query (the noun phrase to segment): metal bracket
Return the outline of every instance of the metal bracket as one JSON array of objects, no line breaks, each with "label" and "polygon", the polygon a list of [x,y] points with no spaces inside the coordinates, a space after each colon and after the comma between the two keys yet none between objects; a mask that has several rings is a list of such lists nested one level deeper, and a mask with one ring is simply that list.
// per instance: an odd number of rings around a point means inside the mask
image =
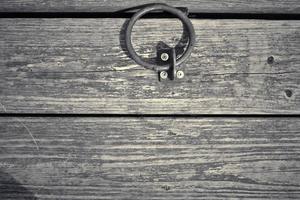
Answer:
[{"label": "metal bracket", "polygon": [[176,59],[177,59],[176,55],[176,51],[175,48],[171,48],[160,52],[158,52],[158,58],[163,62],[168,62],[169,66],[169,69],[165,71],[160,71],[159,74],[160,81],[168,79],[173,80],[178,79],[182,79],[184,76],[184,72],[180,70],[179,71],[178,65]]}]

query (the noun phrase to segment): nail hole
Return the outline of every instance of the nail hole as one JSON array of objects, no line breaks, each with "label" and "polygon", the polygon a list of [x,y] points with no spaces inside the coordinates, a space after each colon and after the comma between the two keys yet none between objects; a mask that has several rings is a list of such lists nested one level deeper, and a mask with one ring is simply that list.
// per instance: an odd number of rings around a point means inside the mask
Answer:
[{"label": "nail hole", "polygon": [[274,58],[275,57],[271,56],[267,59],[268,64],[273,64],[274,62]]},{"label": "nail hole", "polygon": [[293,92],[292,91],[288,89],[289,90],[285,90],[285,92],[286,96],[290,98],[291,96],[292,98]]}]

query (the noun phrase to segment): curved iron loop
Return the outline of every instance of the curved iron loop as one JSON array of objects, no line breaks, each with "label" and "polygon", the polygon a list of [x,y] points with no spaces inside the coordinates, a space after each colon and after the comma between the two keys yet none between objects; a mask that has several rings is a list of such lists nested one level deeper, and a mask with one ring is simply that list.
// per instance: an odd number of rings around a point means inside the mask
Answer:
[{"label": "curved iron loop", "polygon": [[167,69],[169,65],[167,64],[162,66],[158,66],[144,61],[136,52],[133,47],[131,37],[131,35],[133,27],[138,20],[143,16],[148,13],[152,11],[160,10],[165,11],[174,15],[180,19],[183,24],[183,27],[186,28],[188,34],[189,40],[188,46],[183,54],[176,61],[176,65],[180,65],[181,64],[190,56],[196,41],[195,31],[193,26],[190,20],[186,14],[180,10],[173,7],[171,7],[165,4],[153,4],[148,6],[147,6],[136,13],[133,16],[130,20],[126,29],[125,34],[125,44],[129,54],[134,61],[138,64],[143,66],[148,69],[159,71],[163,69]]}]

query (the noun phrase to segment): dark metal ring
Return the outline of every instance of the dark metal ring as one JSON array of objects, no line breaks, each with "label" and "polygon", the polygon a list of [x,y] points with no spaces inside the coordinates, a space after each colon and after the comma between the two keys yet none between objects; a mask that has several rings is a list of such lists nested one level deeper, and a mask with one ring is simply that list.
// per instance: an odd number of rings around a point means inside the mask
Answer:
[{"label": "dark metal ring", "polygon": [[[180,58],[176,61],[177,65],[179,65],[183,63],[190,55],[195,44],[196,39],[195,38],[195,31],[193,26],[191,22],[185,13],[180,10],[173,7],[171,7],[165,4],[154,4],[144,8],[138,12],[133,15],[128,24],[125,34],[125,41],[128,52],[132,59],[138,64],[150,69],[158,71],[157,68],[158,66],[146,62],[141,59],[141,58],[136,52],[133,47],[131,39],[131,35],[133,27],[138,19],[150,12],[156,10],[162,10],[172,14],[176,16],[180,19],[184,26],[187,30],[189,37],[189,42],[188,46],[186,50]],[[166,66],[160,66],[160,68],[164,68],[166,69],[168,65],[164,65]]]}]

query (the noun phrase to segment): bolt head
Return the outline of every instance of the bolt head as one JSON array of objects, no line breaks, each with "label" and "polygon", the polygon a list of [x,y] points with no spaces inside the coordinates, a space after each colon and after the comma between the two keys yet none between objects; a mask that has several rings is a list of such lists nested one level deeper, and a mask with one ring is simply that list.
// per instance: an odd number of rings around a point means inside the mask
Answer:
[{"label": "bolt head", "polygon": [[178,71],[176,72],[176,76],[178,79],[182,79],[184,76],[184,72],[182,71]]},{"label": "bolt head", "polygon": [[168,77],[168,73],[166,71],[162,71],[161,73],[160,71],[160,78],[163,79],[167,79]]},{"label": "bolt head", "polygon": [[162,53],[161,55],[161,59],[162,61],[166,61],[169,60],[169,54],[165,53]]}]

